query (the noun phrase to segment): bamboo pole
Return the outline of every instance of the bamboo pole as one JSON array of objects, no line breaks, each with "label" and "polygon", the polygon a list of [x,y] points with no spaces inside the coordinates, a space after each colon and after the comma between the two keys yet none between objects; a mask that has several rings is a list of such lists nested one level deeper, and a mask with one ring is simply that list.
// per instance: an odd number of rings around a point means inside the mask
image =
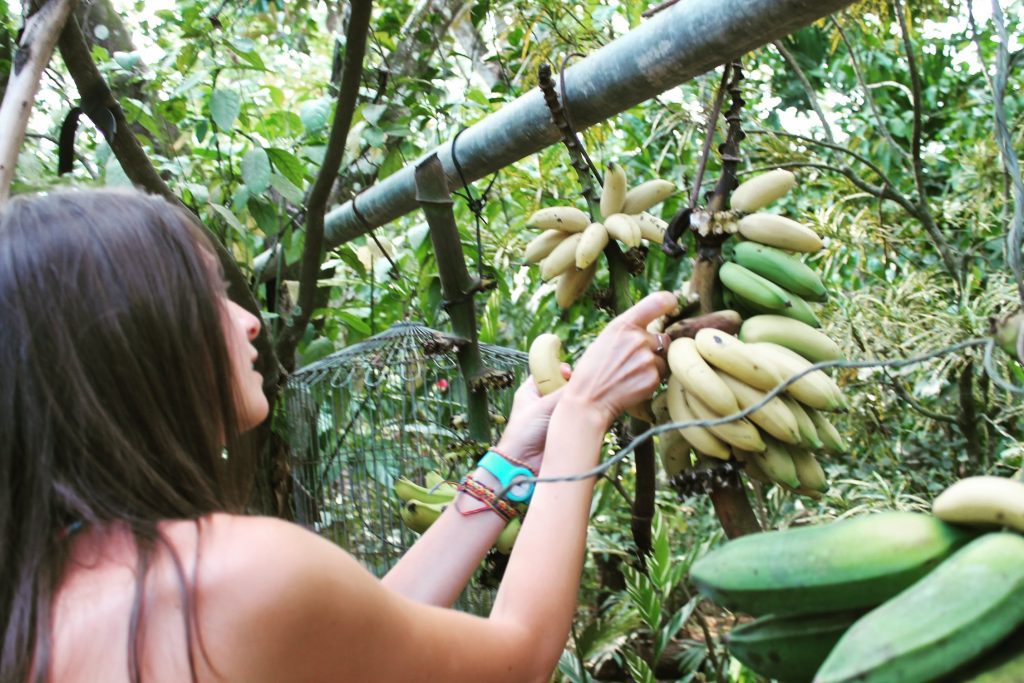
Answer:
[{"label": "bamboo pole", "polygon": [[458,348],[457,359],[467,390],[467,413],[470,436],[476,441],[490,443],[490,429],[486,387],[474,381],[483,369],[478,342],[475,308],[473,296],[481,284],[471,276],[467,269],[457,225],[455,221],[449,187],[439,159],[435,156],[430,156],[418,164],[415,170],[416,199],[421,205],[428,223],[446,305],[455,334],[470,341]]},{"label": "bamboo pole", "polygon": [[[852,0],[744,0],[730,3],[719,0],[687,0],[667,9],[565,70],[566,96],[578,130],[592,126],[733,59],[851,4]],[[459,158],[467,184],[491,174],[560,140],[561,133],[551,120],[541,92],[534,89],[462,132],[458,142]],[[327,214],[325,243],[328,248],[343,244],[416,209],[415,169],[425,158],[435,155],[441,160],[451,190],[463,186],[451,158],[451,140],[358,195],[359,212],[367,219],[364,224],[354,213],[349,201]],[[256,267],[269,277],[277,270],[271,251],[256,258]]]}]

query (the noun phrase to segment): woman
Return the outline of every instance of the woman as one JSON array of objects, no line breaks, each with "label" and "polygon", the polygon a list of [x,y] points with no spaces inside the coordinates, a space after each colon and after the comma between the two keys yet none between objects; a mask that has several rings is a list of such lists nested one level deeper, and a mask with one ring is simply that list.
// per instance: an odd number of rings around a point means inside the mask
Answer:
[{"label": "woman", "polygon": [[[382,581],[372,576],[344,551],[300,527],[275,519],[246,516],[228,494],[233,463],[221,449],[268,416],[252,342],[260,329],[259,320],[227,299],[209,245],[184,215],[162,200],[132,192],[82,191],[15,199],[0,212],[0,613],[3,618],[0,683],[236,681],[248,683],[295,681],[547,681],[558,660],[571,623],[582,563],[592,481],[538,485],[489,619],[447,609],[501,529],[504,520],[490,510],[468,515],[477,502],[464,493]],[[671,294],[653,294],[612,322],[584,354],[564,389],[541,399],[530,381],[519,390],[509,425],[496,449],[510,460],[540,467],[541,477],[578,473],[596,465],[604,433],[623,409],[651,395],[665,369],[662,340],[643,330],[648,322],[675,306]],[[472,475],[484,487],[497,488],[498,480],[482,468]]]}]

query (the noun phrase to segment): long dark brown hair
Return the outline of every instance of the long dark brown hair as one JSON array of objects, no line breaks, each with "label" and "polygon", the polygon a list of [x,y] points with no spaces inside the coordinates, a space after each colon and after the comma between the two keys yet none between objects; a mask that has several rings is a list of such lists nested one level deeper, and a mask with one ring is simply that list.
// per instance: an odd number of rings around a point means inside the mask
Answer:
[{"label": "long dark brown hair", "polygon": [[[230,366],[217,295],[221,285],[204,237],[183,212],[162,199],[131,191],[85,190],[15,198],[0,211],[0,589],[0,683],[10,683],[46,681],[51,658],[50,609],[67,560],[67,529],[75,524],[103,528],[118,522],[129,528],[137,541],[139,569],[128,647],[131,680],[141,679],[137,639],[146,569],[156,545],[168,545],[156,528],[160,519],[197,519],[213,511],[238,509],[237,501],[226,500],[228,469],[221,450],[235,430]],[[174,555],[187,614],[193,614],[181,561]],[[194,680],[192,616],[185,623],[191,672]]]}]

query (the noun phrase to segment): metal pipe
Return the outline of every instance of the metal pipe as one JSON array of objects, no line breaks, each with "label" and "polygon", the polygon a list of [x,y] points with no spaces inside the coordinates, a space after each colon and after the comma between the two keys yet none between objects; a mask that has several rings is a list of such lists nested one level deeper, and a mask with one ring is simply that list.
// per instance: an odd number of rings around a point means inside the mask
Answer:
[{"label": "metal pipe", "polygon": [[[848,0],[682,0],[568,68],[565,74],[566,99],[578,130],[594,125],[735,58],[785,35],[852,3]],[[475,181],[559,141],[560,137],[539,91],[535,88],[464,131],[458,139],[457,152],[467,182]],[[350,201],[327,213],[325,243],[329,247],[341,245],[418,208],[415,189],[415,167],[432,154],[440,158],[452,190],[463,186],[451,160],[450,140],[365,191],[356,200],[359,213],[366,221],[357,218]],[[267,252],[256,259],[257,269],[271,275],[275,270]]]}]

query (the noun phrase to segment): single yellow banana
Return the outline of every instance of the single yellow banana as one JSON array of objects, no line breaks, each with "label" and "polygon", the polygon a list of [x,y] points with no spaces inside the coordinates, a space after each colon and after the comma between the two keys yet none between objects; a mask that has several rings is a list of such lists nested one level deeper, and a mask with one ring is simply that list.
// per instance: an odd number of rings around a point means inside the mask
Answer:
[{"label": "single yellow banana", "polygon": [[812,362],[842,359],[842,352],[838,345],[823,332],[804,322],[786,316],[770,314],[763,314],[753,316],[744,321],[738,335],[744,342],[771,342],[790,349]]},{"label": "single yellow banana", "polygon": [[800,436],[800,444],[813,448],[820,448],[824,445],[817,432],[815,425],[803,406],[800,402],[788,395],[782,393],[779,397],[785,404],[795,418],[798,425]]},{"label": "single yellow banana", "polygon": [[596,261],[583,269],[570,268],[560,276],[557,281],[555,296],[557,305],[563,309],[569,308],[589,287],[594,278],[597,267]]},{"label": "single yellow banana", "polygon": [[645,212],[635,213],[629,215],[640,228],[642,238],[657,244],[662,244],[668,227],[668,223],[662,219]]},{"label": "single yellow banana", "polygon": [[[759,452],[765,450],[765,445],[757,428],[743,417],[729,422],[708,426],[707,429],[720,439],[730,445],[743,450]],[[685,392],[685,397],[688,406],[697,418],[711,420],[723,417],[710,408],[707,404],[689,392]]]},{"label": "single yellow banana", "polygon": [[791,488],[800,487],[800,481],[797,474],[795,465],[789,451],[784,444],[767,435],[765,439],[766,449],[763,453],[754,453],[753,457],[761,469],[772,481]]},{"label": "single yellow banana", "polygon": [[792,172],[782,169],[776,169],[757,176],[740,184],[732,194],[730,204],[733,210],[749,213],[756,211],[782,197],[797,184],[796,177]]},{"label": "single yellow banana", "polygon": [[1024,483],[1013,479],[994,476],[975,476],[959,480],[941,493],[933,502],[933,511],[936,516],[945,521],[953,523],[984,526],[1007,526],[1017,531],[1024,532]]},{"label": "single yellow banana", "polygon": [[526,263],[531,264],[537,263],[542,259],[550,254],[553,249],[566,238],[571,234],[560,230],[549,229],[543,232],[528,243],[524,251],[524,259]]},{"label": "single yellow banana", "polygon": [[629,248],[634,248],[640,245],[642,236],[642,232],[640,227],[629,215],[622,213],[616,213],[604,218],[604,224],[609,236],[621,242]]},{"label": "single yellow banana", "polygon": [[[845,399],[840,388],[833,379],[820,370],[815,370],[803,375],[786,389],[789,394],[807,406],[826,411],[841,409],[845,404]],[[768,342],[747,343],[751,353],[759,356],[774,365],[783,381],[807,369],[812,364],[800,355],[784,347]]]},{"label": "single yellow banana", "polygon": [[749,385],[766,391],[778,385],[782,380],[774,364],[767,363],[750,352],[746,344],[731,334],[712,328],[704,328],[697,331],[694,337],[697,350],[707,362]]},{"label": "single yellow banana", "polygon": [[654,416],[656,424],[663,424],[672,420],[668,409],[667,398],[667,391],[662,391],[653,397],[651,401],[651,409]]},{"label": "single yellow banana", "polygon": [[555,229],[573,233],[582,232],[591,222],[588,214],[575,207],[559,206],[542,208],[534,213],[527,222],[528,226],[541,229]]},{"label": "single yellow banana", "polygon": [[627,179],[625,169],[619,164],[612,162],[608,165],[605,175],[600,202],[600,208],[602,219],[621,211],[625,200],[627,189]]},{"label": "single yellow banana", "polygon": [[580,269],[586,268],[596,261],[599,255],[608,243],[609,239],[608,231],[602,223],[596,222],[590,224],[583,233],[576,249],[575,256],[576,267]]},{"label": "single yellow banana", "polygon": [[447,507],[447,503],[441,504],[427,503],[415,500],[411,500],[403,504],[400,509],[400,516],[403,522],[414,532],[422,534],[438,519]]},{"label": "single yellow banana", "polygon": [[[427,489],[433,489],[440,488],[441,485],[452,483],[447,481],[445,477],[435,470],[430,470],[425,473],[424,479]],[[453,483],[452,487],[456,487]]]},{"label": "single yellow banana", "polygon": [[528,358],[529,369],[540,394],[547,395],[565,385],[567,381],[562,374],[561,367],[561,340],[556,334],[544,333],[535,338],[529,349]]},{"label": "single yellow banana", "polygon": [[[778,397],[773,397],[764,406],[749,414],[748,419],[770,435],[786,443],[795,444],[800,442],[800,434],[796,418],[784,402]],[[745,409],[764,400],[766,392],[756,389],[720,370],[716,370],[719,377],[727,386],[735,397],[741,409]]]},{"label": "single yellow banana", "polygon": [[796,447],[790,447],[789,451],[800,483],[800,489],[816,491],[823,493],[829,490],[827,478],[820,464],[812,453],[802,448]]},{"label": "single yellow banana", "polygon": [[673,194],[676,190],[675,184],[669,181],[661,179],[654,179],[640,184],[630,190],[626,193],[623,205],[619,211],[629,214],[636,214],[646,210],[660,203]]},{"label": "single yellow banana", "polygon": [[737,398],[726,384],[698,352],[695,341],[689,338],[679,338],[670,343],[667,355],[668,366],[674,376],[689,394],[699,398],[718,414],[726,415],[738,412],[740,408]]},{"label": "single yellow banana", "polygon": [[759,463],[766,457],[761,453],[752,453],[733,448],[733,453],[737,460],[743,463],[744,472],[751,478],[764,484],[769,484],[773,483],[772,479],[761,467]]},{"label": "single yellow banana", "polygon": [[498,552],[504,555],[510,555],[521,527],[521,518],[517,517],[506,524],[504,528],[496,539],[495,548]]},{"label": "single yellow banana", "polygon": [[397,496],[404,502],[414,501],[434,504],[447,502],[454,498],[458,492],[456,485],[448,483],[442,483],[436,486],[431,485],[422,486],[404,477],[400,477],[395,480],[394,489]]},{"label": "single yellow banana", "polygon": [[692,469],[691,446],[678,430],[670,430],[657,435],[657,448],[662,465],[668,479],[672,479],[680,473]]},{"label": "single yellow banana", "polygon": [[577,247],[583,237],[580,233],[574,233],[555,246],[551,253],[540,262],[540,272],[542,280],[549,281],[571,268],[575,268],[575,256]]},{"label": "single yellow banana", "polygon": [[823,415],[818,411],[807,406],[806,412],[810,417],[823,444],[826,451],[836,454],[842,454],[848,452],[848,445],[836,427]]},{"label": "single yellow banana", "polygon": [[[679,429],[679,431],[694,449],[706,455],[725,460],[730,459],[730,451],[728,446],[720,439],[704,427],[693,426]],[[674,377],[670,375],[666,389],[667,403],[672,422],[689,422],[697,419],[687,404],[683,387]]]},{"label": "single yellow banana", "polygon": [[791,219],[779,215],[764,213],[757,213],[744,216],[739,222],[738,231],[744,238],[762,244],[792,251],[811,253],[818,251],[824,246],[820,237],[811,229]]}]

